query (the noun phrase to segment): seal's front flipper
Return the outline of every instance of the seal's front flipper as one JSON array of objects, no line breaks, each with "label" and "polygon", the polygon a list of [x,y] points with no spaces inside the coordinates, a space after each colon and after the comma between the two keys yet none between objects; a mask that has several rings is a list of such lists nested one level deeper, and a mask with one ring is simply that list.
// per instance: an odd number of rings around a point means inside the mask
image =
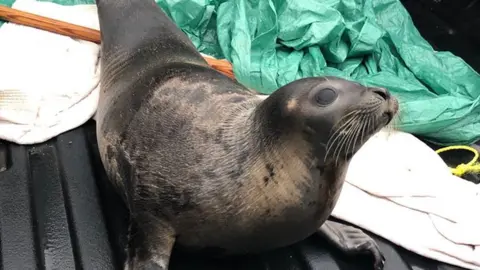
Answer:
[{"label": "seal's front flipper", "polygon": [[345,225],[331,220],[327,220],[318,231],[318,234],[322,236],[341,251],[347,255],[370,254],[374,260],[374,269],[379,270],[383,269],[385,259],[380,250],[376,242],[369,236],[361,230],[352,226]]},{"label": "seal's front flipper", "polygon": [[161,265],[151,260],[148,261],[136,264],[135,265],[134,267],[127,266],[126,264],[125,269],[126,270],[166,270],[168,269]]},{"label": "seal's front flipper", "polygon": [[[169,263],[172,250],[175,240],[174,232],[168,224],[163,225],[158,223],[152,226],[143,227],[137,226],[135,222],[130,223],[128,238],[127,259],[125,263],[124,270],[168,270]],[[152,223],[144,223],[148,225]]]}]

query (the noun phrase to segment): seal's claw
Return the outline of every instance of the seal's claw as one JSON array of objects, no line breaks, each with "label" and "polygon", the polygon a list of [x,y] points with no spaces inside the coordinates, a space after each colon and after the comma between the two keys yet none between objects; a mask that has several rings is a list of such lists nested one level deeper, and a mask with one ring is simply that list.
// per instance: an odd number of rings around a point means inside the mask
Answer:
[{"label": "seal's claw", "polygon": [[[364,241],[363,248],[359,249],[358,252],[361,253],[365,253],[370,254],[373,258],[374,264],[374,268],[377,270],[382,270],[384,267],[385,262],[385,258],[383,254],[381,252],[376,242],[371,238],[367,235],[365,233],[361,232],[364,235],[361,241]],[[359,241],[361,240],[357,240],[355,241]]]},{"label": "seal's claw", "polygon": [[339,250],[348,255],[352,255],[367,254],[373,257],[373,268],[376,270],[381,270],[384,268],[385,258],[376,242],[361,230],[357,228],[328,220],[322,226],[319,230],[318,233],[323,236],[332,244],[338,248]]},{"label": "seal's claw", "polygon": [[[375,252],[371,254],[374,256],[374,269],[377,270],[383,270],[385,263],[385,257],[378,250],[378,253],[375,253]],[[379,253],[380,257],[378,257],[378,255]]]}]

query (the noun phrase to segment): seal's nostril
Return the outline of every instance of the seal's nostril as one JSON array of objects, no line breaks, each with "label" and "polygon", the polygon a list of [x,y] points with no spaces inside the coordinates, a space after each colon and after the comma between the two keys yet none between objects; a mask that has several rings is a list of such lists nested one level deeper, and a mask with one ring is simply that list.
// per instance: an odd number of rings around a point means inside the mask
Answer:
[{"label": "seal's nostril", "polygon": [[388,91],[384,88],[373,88],[373,92],[380,96],[382,99],[386,100],[390,98],[390,95]]}]

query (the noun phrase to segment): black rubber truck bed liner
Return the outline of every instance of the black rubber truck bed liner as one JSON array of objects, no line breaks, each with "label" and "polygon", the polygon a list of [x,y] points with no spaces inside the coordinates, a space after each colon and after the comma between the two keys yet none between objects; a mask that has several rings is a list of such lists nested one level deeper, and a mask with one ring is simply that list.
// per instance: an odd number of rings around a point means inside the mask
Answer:
[{"label": "black rubber truck bed liner", "polygon": [[[23,269],[54,269],[63,270],[74,269],[97,270],[122,269],[127,219],[128,214],[119,196],[114,193],[105,176],[98,154],[95,135],[95,123],[90,121],[84,125],[45,143],[31,146],[22,146],[0,141],[0,218],[0,269],[10,270]],[[473,0],[440,1],[436,0],[409,0],[404,2],[420,31],[437,49],[451,51],[461,57],[476,69],[480,70],[480,18],[480,1]],[[171,268],[192,270],[267,269],[276,270],[289,269],[303,270],[370,269],[369,257],[344,257],[320,238],[314,236],[298,244],[258,256],[247,256],[221,261],[216,261],[188,256],[174,252]],[[429,270],[441,269],[445,270],[458,268],[427,259],[398,247],[375,236],[386,258],[386,270],[422,269]],[[455,164],[467,161],[465,156],[448,156],[446,160]],[[472,176],[471,181],[479,181]]]}]

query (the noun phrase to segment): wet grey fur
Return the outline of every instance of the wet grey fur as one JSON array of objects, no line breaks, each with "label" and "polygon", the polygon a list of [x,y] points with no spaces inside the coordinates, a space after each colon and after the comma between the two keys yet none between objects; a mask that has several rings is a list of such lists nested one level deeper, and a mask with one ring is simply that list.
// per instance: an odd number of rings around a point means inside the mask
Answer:
[{"label": "wet grey fur", "polygon": [[[371,253],[374,258],[374,266],[378,269],[383,266],[383,258],[373,240],[358,230],[354,232],[330,221],[323,225],[332,211],[338,198],[351,157],[371,135],[387,124],[396,110],[396,102],[385,89],[365,87],[355,83],[332,77],[302,79],[284,86],[263,101],[245,87],[209,67],[190,41],[151,0],[97,0],[102,38],[101,77],[101,92],[97,115],[97,135],[102,161],[109,177],[127,203],[131,216],[130,233],[126,269],[167,269],[173,245],[195,251],[214,251],[219,255],[259,252],[296,243],[318,231],[347,253]],[[339,142],[328,143],[332,136],[347,119],[362,129],[362,135],[347,137],[353,126],[338,133]],[[332,104],[319,107],[316,94],[326,88],[333,89],[338,96]],[[328,146],[336,147],[338,152],[327,152]]]}]

